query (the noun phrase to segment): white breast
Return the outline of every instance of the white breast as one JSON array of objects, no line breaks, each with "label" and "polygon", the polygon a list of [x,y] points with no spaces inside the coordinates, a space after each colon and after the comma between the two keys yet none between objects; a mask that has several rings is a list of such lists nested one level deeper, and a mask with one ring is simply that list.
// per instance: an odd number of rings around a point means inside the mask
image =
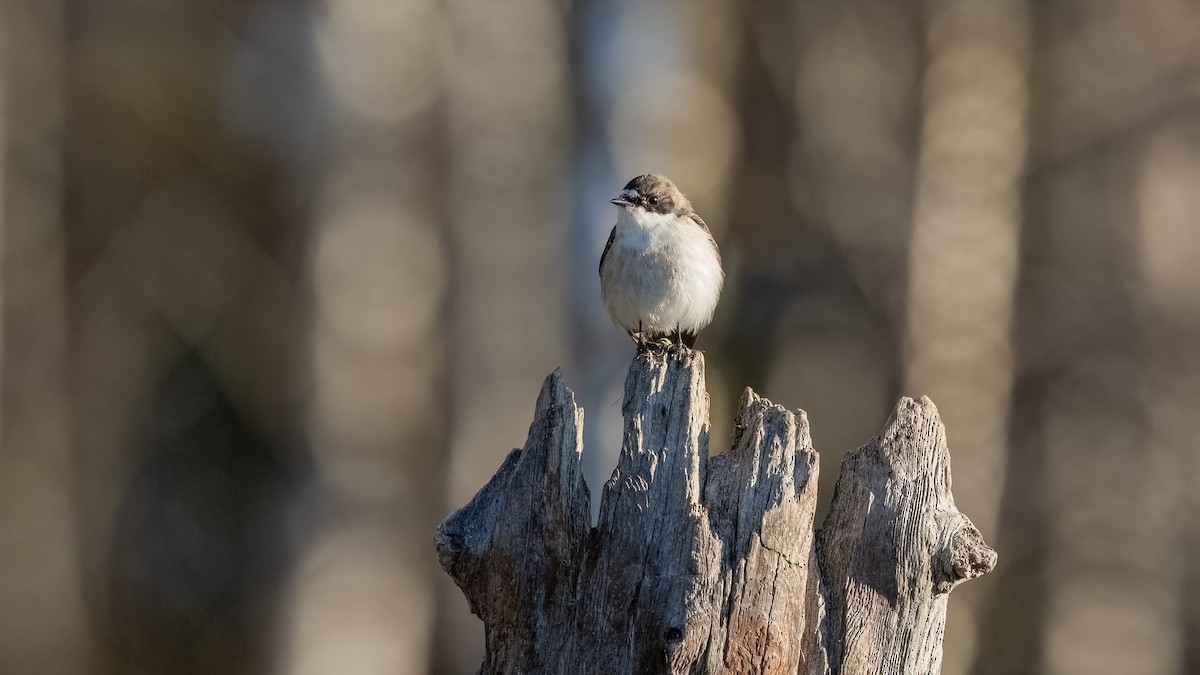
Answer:
[{"label": "white breast", "polygon": [[606,258],[601,275],[602,296],[609,313],[617,324],[629,331],[640,331],[648,335],[667,335],[678,331],[694,334],[710,323],[721,291],[724,277],[716,247],[708,233],[691,219],[651,213],[643,209],[622,209],[619,213],[614,240]]}]

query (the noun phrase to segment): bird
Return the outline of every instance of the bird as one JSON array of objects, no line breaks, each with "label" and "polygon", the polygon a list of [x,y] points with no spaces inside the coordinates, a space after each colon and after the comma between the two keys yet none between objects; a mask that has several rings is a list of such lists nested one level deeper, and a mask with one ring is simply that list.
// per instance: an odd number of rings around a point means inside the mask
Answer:
[{"label": "bird", "polygon": [[644,174],[631,179],[610,203],[618,208],[617,219],[600,259],[599,270],[602,299],[611,318],[641,346],[663,343],[669,346],[693,348],[699,332],[711,322],[725,280],[719,249],[706,223],[694,210],[690,201],[667,177],[659,174]]}]

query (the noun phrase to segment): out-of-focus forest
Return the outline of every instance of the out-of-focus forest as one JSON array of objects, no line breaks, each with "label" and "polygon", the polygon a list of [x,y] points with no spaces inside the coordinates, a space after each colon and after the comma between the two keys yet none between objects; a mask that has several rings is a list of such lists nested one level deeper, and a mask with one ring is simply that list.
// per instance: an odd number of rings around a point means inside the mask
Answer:
[{"label": "out-of-focus forest", "polygon": [[0,0],[0,674],[452,674],[476,672],[483,629],[434,560],[433,527],[485,483],[510,448],[522,445],[541,378],[560,365],[585,407],[588,480],[596,496],[620,445],[620,387],[633,347],[601,307],[595,265],[616,215],[607,200],[635,173],[663,171],[687,192],[720,241],[729,278],[715,322],[701,337],[713,400],[713,451],[721,450],[742,387],[809,412],[827,504],[841,455],[879,430],[897,395],[930,394],[947,422],[958,504],[1001,555],[996,572],[953,593],[944,669],[947,675],[1200,673],[1200,434],[1200,4],[1187,0],[662,0],[322,0]]}]

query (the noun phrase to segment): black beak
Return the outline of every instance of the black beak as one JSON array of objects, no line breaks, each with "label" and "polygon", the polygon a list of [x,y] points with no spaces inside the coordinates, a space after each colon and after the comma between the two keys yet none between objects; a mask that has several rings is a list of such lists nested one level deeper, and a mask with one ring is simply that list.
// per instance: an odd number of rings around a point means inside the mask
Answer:
[{"label": "black beak", "polygon": [[632,206],[633,202],[630,201],[621,197],[617,197],[610,200],[609,199],[610,203],[617,206],[622,207]]}]

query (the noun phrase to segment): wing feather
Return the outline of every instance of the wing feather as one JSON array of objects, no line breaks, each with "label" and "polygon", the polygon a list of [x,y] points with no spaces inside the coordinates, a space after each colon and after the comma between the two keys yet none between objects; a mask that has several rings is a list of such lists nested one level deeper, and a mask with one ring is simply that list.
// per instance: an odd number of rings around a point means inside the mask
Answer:
[{"label": "wing feather", "polygon": [[688,214],[690,219],[702,229],[707,234],[710,241],[713,245],[713,248],[717,255],[718,262],[722,261],[719,249],[708,227],[702,218],[694,211]]},{"label": "wing feather", "polygon": [[691,220],[698,225],[707,233],[711,234],[710,230],[702,218],[696,213],[693,211],[688,214],[688,216]]},{"label": "wing feather", "polygon": [[600,258],[599,269],[600,274],[602,274],[606,258],[615,240],[616,226],[614,226],[611,232]]}]

